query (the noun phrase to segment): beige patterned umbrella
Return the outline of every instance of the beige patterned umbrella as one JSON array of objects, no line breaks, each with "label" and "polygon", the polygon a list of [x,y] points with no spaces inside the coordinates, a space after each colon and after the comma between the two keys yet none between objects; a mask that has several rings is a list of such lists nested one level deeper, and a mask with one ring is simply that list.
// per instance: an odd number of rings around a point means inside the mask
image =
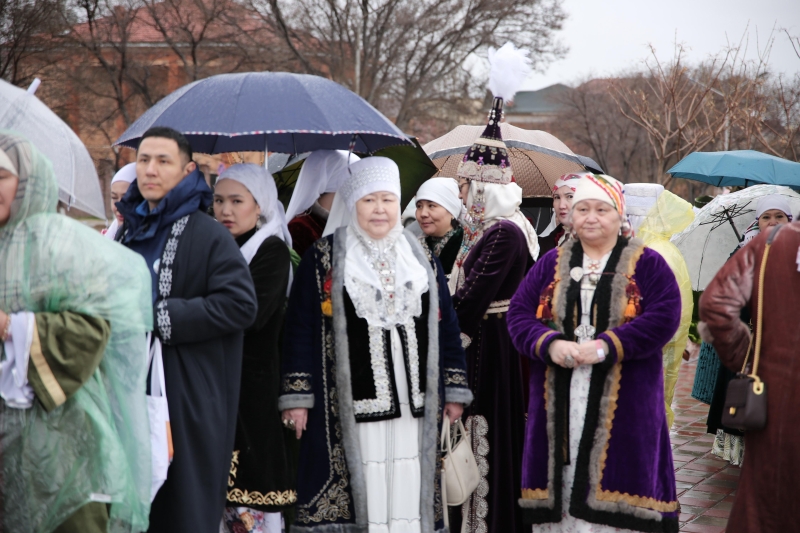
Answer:
[{"label": "beige patterned umbrella", "polygon": [[[524,197],[550,197],[555,181],[562,175],[570,172],[603,171],[592,159],[574,154],[566,145],[553,135],[539,130],[527,130],[502,122],[501,127],[502,136],[507,146],[515,179],[522,188]],[[461,125],[445,135],[426,144],[423,148],[439,170],[434,177],[445,176],[454,177],[465,152],[482,133],[486,126],[473,126]]]}]

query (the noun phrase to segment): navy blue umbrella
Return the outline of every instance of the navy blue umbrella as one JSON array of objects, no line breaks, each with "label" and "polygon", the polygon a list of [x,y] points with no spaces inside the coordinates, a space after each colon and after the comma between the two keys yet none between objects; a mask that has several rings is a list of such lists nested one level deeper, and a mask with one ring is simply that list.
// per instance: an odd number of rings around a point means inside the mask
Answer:
[{"label": "navy blue umbrella", "polygon": [[354,152],[371,153],[389,146],[412,143],[402,131],[361,97],[335,82],[318,76],[277,72],[220,74],[194,82],[179,89],[164,98],[146,112],[124,132],[115,144],[136,148],[142,135],[152,126],[168,126],[185,134],[194,151],[208,154],[245,151],[265,151],[294,154],[323,149],[350,149],[351,141],[355,139]]}]

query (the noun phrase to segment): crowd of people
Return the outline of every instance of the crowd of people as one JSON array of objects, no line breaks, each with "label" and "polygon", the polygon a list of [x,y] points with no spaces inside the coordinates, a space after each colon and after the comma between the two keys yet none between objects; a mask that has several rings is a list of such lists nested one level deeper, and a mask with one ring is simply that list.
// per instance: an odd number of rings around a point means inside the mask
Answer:
[{"label": "crowd of people", "polygon": [[[666,215],[689,204],[663,191],[637,237],[630,222],[623,185],[613,177],[589,172],[565,174],[553,186],[553,221],[539,236],[521,210],[522,190],[515,181],[497,121],[491,122],[463,157],[456,176],[428,179],[403,212],[399,168],[390,158],[374,156],[361,159],[345,151],[317,150],[305,160],[286,211],[264,166],[242,163],[225,167],[211,187],[193,161],[192,146],[180,132],[157,126],[144,133],[133,162],[121,168],[110,184],[114,219],[102,235],[56,212],[57,186],[51,165],[31,143],[13,132],[0,132],[0,327],[4,352],[0,374],[0,531],[19,532],[368,533],[489,532],[677,532],[680,514],[669,434],[675,366],[686,337],[691,306],[683,261],[667,240],[682,228]],[[720,424],[725,387],[746,356],[756,265],[774,226],[791,223],[791,209],[779,195],[760,200],[754,224],[701,301],[703,356],[722,360],[708,372],[714,450],[737,465],[743,458],[742,434]],[[794,391],[788,376],[796,372],[790,349],[772,339],[799,335],[779,306],[766,306],[764,378],[771,386],[769,429],[747,435],[748,451],[730,530],[779,532],[786,523],[775,503],[791,508],[788,476],[798,472],[797,454],[781,448],[795,432],[791,411],[780,411]],[[477,487],[462,505],[450,507],[443,492],[441,430],[462,418],[479,473]],[[777,272],[765,289],[779,301],[800,294],[795,254],[800,228],[794,223],[775,240]],[[166,440],[153,439],[153,384],[162,364],[168,411]],[[168,469],[157,473],[155,455],[169,452]],[[752,464],[766,457],[781,457],[768,469]]]}]

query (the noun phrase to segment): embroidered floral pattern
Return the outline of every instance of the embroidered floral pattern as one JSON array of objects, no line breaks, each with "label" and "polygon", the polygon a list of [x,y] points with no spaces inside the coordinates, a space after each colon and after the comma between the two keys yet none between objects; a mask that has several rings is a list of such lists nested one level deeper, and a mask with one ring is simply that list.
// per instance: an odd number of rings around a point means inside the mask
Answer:
[{"label": "embroidered floral pattern", "polygon": [[373,415],[393,413],[394,409],[390,379],[387,361],[384,332],[382,328],[369,325],[368,328],[371,366],[373,374],[376,393],[376,397],[372,399],[358,400],[354,401],[354,411],[356,415]]},{"label": "embroidered floral pattern", "polygon": [[[234,503],[239,503],[245,505],[256,505],[265,506],[269,505],[280,506],[285,506],[295,503],[297,499],[297,494],[295,490],[261,492],[255,491],[242,490],[238,488],[227,491],[227,500]],[[228,486],[233,488],[235,481],[239,460],[239,450],[234,450],[232,456],[231,465],[229,473]]]},{"label": "embroidered floral pattern", "polygon": [[418,342],[416,334],[415,325],[413,321],[409,321],[402,329],[406,337],[409,362],[409,369],[411,389],[411,398],[412,404],[415,409],[422,409],[424,405],[424,393],[420,389],[420,364],[418,346]]},{"label": "embroidered floral pattern", "polygon": [[477,488],[462,507],[462,515],[466,525],[466,530],[475,533],[488,533],[488,528],[485,520],[489,509],[487,497],[490,488],[487,479],[489,471],[489,464],[487,457],[490,450],[487,437],[488,431],[488,421],[481,415],[470,416],[465,425],[467,436],[471,441],[473,450],[480,473],[480,480]]},{"label": "embroidered floral pattern", "polygon": [[160,300],[157,305],[156,320],[157,325],[161,338],[164,342],[168,342],[171,337],[171,321],[165,299],[168,298],[171,293],[173,279],[172,268],[176,255],[179,239],[185,228],[191,215],[187,215],[177,220],[172,226],[170,238],[168,240],[163,251],[158,270],[158,288]]},{"label": "embroidered floral pattern", "polygon": [[304,373],[289,373],[284,375],[282,387],[283,392],[287,393],[296,392],[307,392],[313,390],[309,379],[312,374]]},{"label": "embroidered floral pattern", "polygon": [[381,251],[375,243],[358,234],[357,237],[362,245],[365,260],[370,264],[378,274],[381,284],[381,290],[357,278],[349,277],[346,281],[347,290],[356,310],[357,316],[366,319],[370,325],[379,326],[389,328],[397,324],[403,324],[422,314],[422,299],[411,296],[417,293],[412,286],[395,286],[396,258],[396,251],[393,243]]},{"label": "embroidered floral pattern", "polygon": [[468,387],[466,370],[455,368],[445,368],[444,381],[445,386],[451,386],[449,385],[457,386]]}]

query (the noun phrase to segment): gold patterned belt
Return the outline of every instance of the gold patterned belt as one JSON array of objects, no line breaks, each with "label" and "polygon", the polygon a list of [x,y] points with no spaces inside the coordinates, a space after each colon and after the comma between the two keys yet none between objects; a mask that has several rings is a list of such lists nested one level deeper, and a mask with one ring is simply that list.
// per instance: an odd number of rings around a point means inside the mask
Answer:
[{"label": "gold patterned belt", "polygon": [[500,300],[490,303],[489,307],[484,315],[484,319],[488,319],[488,315],[493,314],[497,314],[501,315],[508,311],[510,303],[510,298],[505,300]]}]

